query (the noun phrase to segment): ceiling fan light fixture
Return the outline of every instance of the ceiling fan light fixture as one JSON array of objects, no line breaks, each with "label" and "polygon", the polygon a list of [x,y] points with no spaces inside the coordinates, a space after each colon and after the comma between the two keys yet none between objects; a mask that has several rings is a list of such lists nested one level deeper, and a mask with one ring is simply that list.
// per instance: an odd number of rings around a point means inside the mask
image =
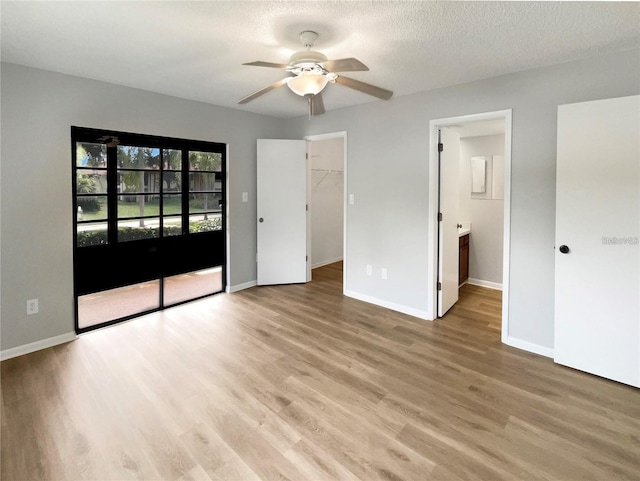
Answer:
[{"label": "ceiling fan light fixture", "polygon": [[328,83],[329,79],[326,75],[313,72],[303,72],[301,75],[291,78],[287,84],[294,93],[300,96],[311,95],[315,95],[321,92]]}]

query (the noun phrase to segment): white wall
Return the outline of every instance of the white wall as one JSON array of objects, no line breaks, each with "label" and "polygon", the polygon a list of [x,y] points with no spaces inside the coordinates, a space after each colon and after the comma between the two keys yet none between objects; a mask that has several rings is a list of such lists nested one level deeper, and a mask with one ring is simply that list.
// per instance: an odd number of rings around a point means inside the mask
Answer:
[{"label": "white wall", "polygon": [[313,268],[341,260],[343,255],[344,168],[344,138],[334,138],[314,141],[309,142],[309,149],[311,172],[311,232],[312,238],[311,263]]},{"label": "white wall", "polygon": [[[236,285],[255,280],[256,218],[256,139],[262,137],[280,138],[282,131],[281,120],[95,81],[2,63],[1,76],[2,177],[1,182],[1,254],[2,300],[1,350],[5,350],[73,332],[72,207],[71,150],[70,129],[71,125],[226,143],[229,147],[228,165],[229,187],[230,285]],[[40,314],[26,317],[26,299],[40,299]],[[249,203],[241,203],[242,191],[250,192]]]},{"label": "white wall", "polygon": [[[309,121],[298,118],[287,121],[286,132],[293,137],[340,131],[348,131],[348,179],[347,194],[354,194],[356,203],[348,206],[347,259],[346,290],[417,314],[429,312],[428,297],[427,247],[431,226],[427,225],[428,195],[429,120],[508,109],[513,109],[510,293],[509,339],[540,351],[553,349],[556,117],[558,104],[630,95],[640,93],[640,51],[633,50],[625,52],[502,76],[481,81],[391,99],[328,112]],[[367,263],[388,268],[388,280],[366,275]],[[329,106],[330,92],[326,93],[326,102]]]},{"label": "white wall", "polygon": [[[471,157],[482,156],[487,157],[489,165],[491,156],[498,155],[504,155],[504,135],[487,135],[489,136],[466,137],[460,139],[460,179],[459,190],[460,194],[459,211],[459,217],[461,221],[469,221],[473,225],[470,239],[469,274],[470,282],[483,281],[502,285],[504,214],[504,200],[471,198]],[[491,171],[487,171],[487,175],[491,176]]]}]

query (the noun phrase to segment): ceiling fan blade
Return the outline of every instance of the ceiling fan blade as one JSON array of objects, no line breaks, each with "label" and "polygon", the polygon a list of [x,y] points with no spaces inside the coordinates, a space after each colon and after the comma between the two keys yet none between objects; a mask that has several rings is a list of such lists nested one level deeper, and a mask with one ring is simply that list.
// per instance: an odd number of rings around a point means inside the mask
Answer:
[{"label": "ceiling fan blade", "polygon": [[314,95],[311,99],[311,109],[312,115],[320,115],[325,113],[325,109],[323,100],[321,92]]},{"label": "ceiling fan blade", "polygon": [[355,58],[343,58],[345,59],[330,60],[320,63],[327,71],[332,72],[359,71],[369,71],[369,68],[361,62]]},{"label": "ceiling fan blade", "polygon": [[357,90],[366,94],[371,95],[384,100],[387,100],[391,98],[394,92],[373,85],[350,78],[342,76],[336,76],[335,83]]},{"label": "ceiling fan blade", "polygon": [[264,88],[253,93],[241,99],[236,103],[243,104],[247,103],[264,94],[272,90],[282,86],[288,82],[291,77],[287,77],[283,79],[273,83]]},{"label": "ceiling fan blade", "polygon": [[281,69],[285,69],[289,68],[289,65],[285,64],[281,64],[268,62],[258,61],[254,61],[256,62],[243,63],[242,65],[254,66],[265,67]]}]

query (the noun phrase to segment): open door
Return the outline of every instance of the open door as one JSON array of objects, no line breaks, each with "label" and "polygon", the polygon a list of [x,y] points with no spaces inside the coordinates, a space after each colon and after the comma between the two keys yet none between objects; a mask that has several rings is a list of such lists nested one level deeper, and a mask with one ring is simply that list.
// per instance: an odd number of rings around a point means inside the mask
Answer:
[{"label": "open door", "polygon": [[307,175],[306,140],[284,140],[258,139],[257,145],[257,285],[300,283],[307,283]]},{"label": "open door", "polygon": [[438,297],[438,316],[442,317],[458,300],[459,275],[459,246],[457,225],[459,221],[458,211],[459,207],[459,170],[460,142],[459,135],[450,129],[442,128],[439,132],[439,143],[442,147],[439,151],[439,212],[441,216],[438,225],[438,280],[439,284]]},{"label": "open door", "polygon": [[640,95],[558,106],[557,179],[556,183],[555,326],[554,362],[634,386],[640,386]]}]

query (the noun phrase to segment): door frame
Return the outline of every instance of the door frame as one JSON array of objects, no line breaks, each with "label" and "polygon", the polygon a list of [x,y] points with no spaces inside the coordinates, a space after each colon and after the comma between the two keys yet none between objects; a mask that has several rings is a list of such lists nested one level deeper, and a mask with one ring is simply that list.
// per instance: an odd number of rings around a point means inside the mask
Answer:
[{"label": "door frame", "polygon": [[437,319],[437,287],[438,265],[438,209],[439,187],[438,179],[439,175],[438,162],[438,132],[440,128],[471,122],[486,120],[505,119],[504,170],[504,216],[503,249],[502,309],[502,320],[501,339],[503,343],[507,342],[509,330],[510,245],[511,241],[511,161],[512,139],[512,109],[503,110],[430,120],[429,143],[429,193],[428,226],[429,231],[428,246],[428,260],[427,264],[428,274],[427,284],[428,298],[428,312],[431,320]]},{"label": "door frame", "polygon": [[[343,168],[344,172],[343,177],[343,274],[342,291],[344,296],[347,289],[347,273],[348,253],[347,244],[348,222],[347,187],[348,169],[347,146],[347,131],[340,131],[329,133],[312,135],[308,135],[303,138],[307,141],[307,153],[309,150],[308,143],[314,141],[343,138]],[[307,251],[311,256],[311,216],[309,213],[307,225]],[[307,164],[308,173],[307,178],[308,182],[307,197],[307,205],[310,205],[311,187],[311,164],[310,160]],[[311,281],[311,260],[310,258],[307,267],[308,271],[307,273],[308,281]]]}]

